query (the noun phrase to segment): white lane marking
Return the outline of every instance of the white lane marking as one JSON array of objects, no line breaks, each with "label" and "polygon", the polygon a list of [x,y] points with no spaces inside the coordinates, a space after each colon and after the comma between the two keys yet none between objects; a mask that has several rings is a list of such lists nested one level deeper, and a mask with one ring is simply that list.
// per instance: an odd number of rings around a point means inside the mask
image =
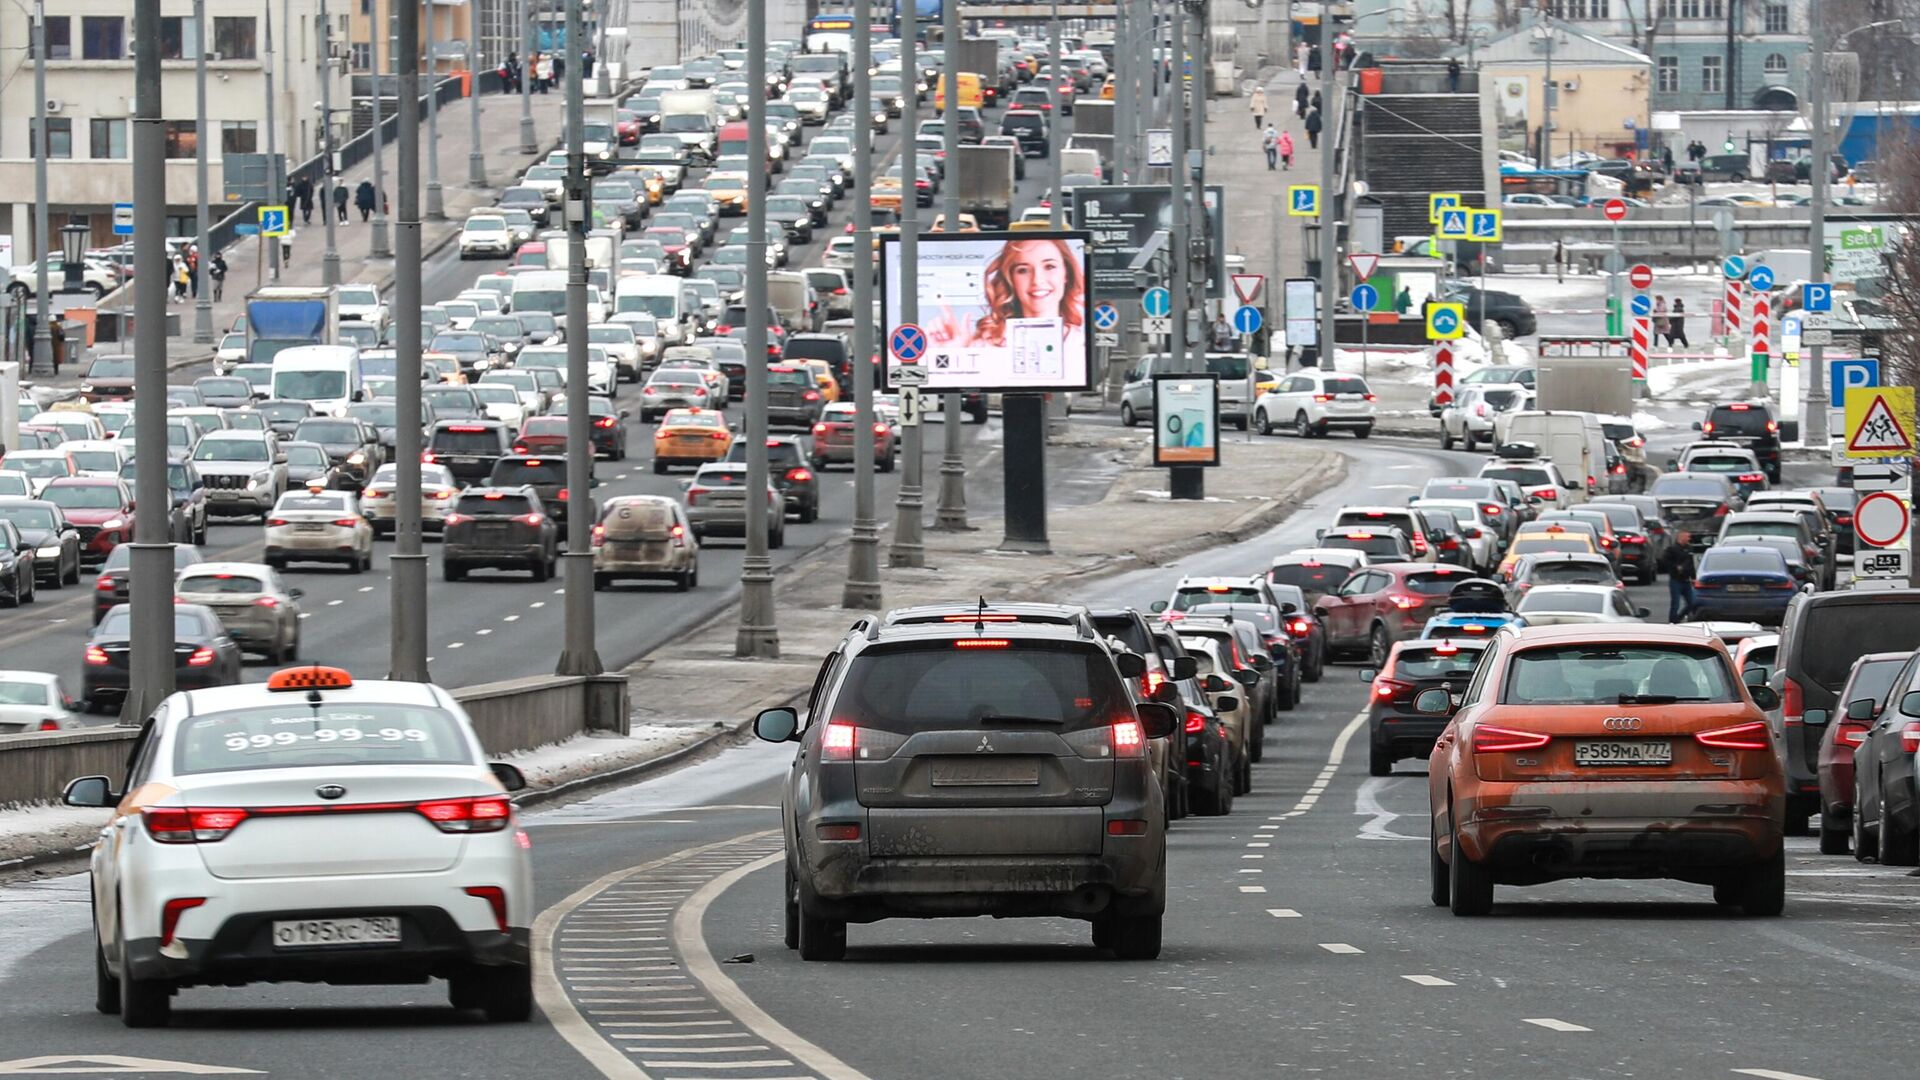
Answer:
[{"label": "white lane marking", "polygon": [[532,609],[537,609],[545,607],[547,603],[544,601],[531,602],[529,606]]},{"label": "white lane marking", "polygon": [[1409,490],[1413,489],[1413,485],[1403,484],[1383,484],[1381,485],[1371,485],[1370,490],[1378,491],[1401,490]]},{"label": "white lane marking", "polygon": [[1355,734],[1367,724],[1369,717],[1368,711],[1357,712],[1337,736],[1324,765],[1313,783],[1292,810],[1270,819],[1276,821],[1301,815],[1313,809],[1320,798],[1320,794],[1333,779],[1343,761],[1348,746]]},{"label": "white lane marking", "polygon": [[108,1073],[164,1073],[198,1075],[263,1075],[258,1070],[157,1059],[97,1054],[79,1054],[36,1057],[0,1062],[0,1075],[97,1074]]},{"label": "white lane marking", "polygon": [[[732,1015],[740,1024],[781,1051],[792,1055],[829,1080],[868,1080],[866,1076],[774,1019],[751,1000],[719,967],[708,948],[703,930],[704,915],[715,900],[732,886],[753,872],[779,864],[785,857],[784,851],[777,851],[717,876],[701,887],[675,912],[672,934],[686,969],[719,1006]],[[659,1063],[642,1061],[651,1067]]]},{"label": "white lane marking", "polygon": [[1267,909],[1268,914],[1276,918],[1298,918],[1302,917],[1300,912],[1293,909],[1279,908],[1281,909]]},{"label": "white lane marking", "polygon": [[512,615],[508,615],[503,618],[503,622],[511,623],[519,620],[520,616],[516,614]]},{"label": "white lane marking", "polygon": [[1428,838],[1398,833],[1386,827],[1401,815],[1386,809],[1380,801],[1379,796],[1383,789],[1394,783],[1394,778],[1371,777],[1361,783],[1355,797],[1355,814],[1371,818],[1361,826],[1357,838],[1365,840],[1410,840],[1421,841]]},{"label": "white lane marking", "polygon": [[552,592],[556,595],[564,595],[565,590],[563,586],[562,588],[555,588]]},{"label": "white lane marking", "polygon": [[483,636],[490,635],[493,631],[489,628],[483,628],[475,631],[476,636]]},{"label": "white lane marking", "polygon": [[775,1058],[725,1063],[705,1062],[688,1062],[642,1059],[641,1064],[651,1068],[673,1067],[683,1069],[702,1069],[751,1070],[780,1067],[788,1067],[795,1064],[791,1060]]},{"label": "white lane marking", "polygon": [[1264,854],[1260,853],[1251,853],[1240,856],[1244,860],[1255,860],[1264,859]]},{"label": "white lane marking", "polygon": [[1349,943],[1320,943],[1319,947],[1330,953],[1338,955],[1356,955],[1363,954],[1362,950]]},{"label": "white lane marking", "polygon": [[308,612],[303,612],[299,614],[298,618],[302,620],[309,619],[313,614]]},{"label": "white lane marking", "polygon": [[[627,1046],[628,1053],[705,1054],[731,1054],[752,1051],[767,1051],[773,1049],[765,1044],[754,1043],[734,1046],[707,1046],[701,1047],[672,1045],[662,1046]],[[654,1035],[632,1035],[615,1037],[619,1038],[654,1039]],[[698,1067],[712,1067],[704,1064]]]},{"label": "white lane marking", "polygon": [[446,646],[450,649],[458,649],[464,647],[464,642],[454,642]]},{"label": "white lane marking", "polygon": [[1255,886],[1241,885],[1238,888],[1241,893],[1264,894],[1268,890],[1263,886]]},{"label": "white lane marking", "polygon": [[340,606],[344,601],[340,599],[329,600],[327,606],[331,607],[334,606]]},{"label": "white lane marking", "polygon": [[1263,872],[1263,870],[1259,868],[1242,868],[1237,872],[1243,874],[1258,874]]},{"label": "white lane marking", "polygon": [[1455,986],[1454,982],[1436,976],[1420,974],[1409,974],[1400,976],[1406,980],[1421,986],[1435,987]]},{"label": "white lane marking", "polygon": [[1762,1080],[1821,1080],[1818,1078],[1784,1071],[1760,1068],[1742,1068],[1731,1070],[1734,1074],[1762,1078]]},{"label": "white lane marking", "polygon": [[1272,845],[1269,842],[1259,841],[1247,843],[1247,847],[1252,848],[1268,848]]},{"label": "white lane marking", "polygon": [[373,586],[362,586],[357,591],[361,593],[369,593],[375,590]]},{"label": "white lane marking", "polygon": [[1593,1029],[1554,1018],[1523,1018],[1523,1022],[1542,1027],[1557,1032],[1591,1032]]}]

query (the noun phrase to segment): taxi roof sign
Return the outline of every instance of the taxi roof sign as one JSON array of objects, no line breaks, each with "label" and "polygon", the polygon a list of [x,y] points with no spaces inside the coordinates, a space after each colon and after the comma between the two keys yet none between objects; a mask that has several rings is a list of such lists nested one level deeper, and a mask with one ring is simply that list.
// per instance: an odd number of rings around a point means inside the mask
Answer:
[{"label": "taxi roof sign", "polygon": [[353,686],[353,679],[349,672],[343,669],[318,665],[311,665],[303,667],[283,669],[274,673],[268,680],[266,686],[269,691],[278,692],[320,689],[345,689]]}]

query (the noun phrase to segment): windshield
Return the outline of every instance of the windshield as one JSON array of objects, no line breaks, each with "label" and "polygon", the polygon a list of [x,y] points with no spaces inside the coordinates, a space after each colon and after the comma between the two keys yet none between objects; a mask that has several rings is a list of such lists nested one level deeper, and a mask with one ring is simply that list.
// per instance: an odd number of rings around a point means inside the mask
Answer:
[{"label": "windshield", "polygon": [[671,295],[659,294],[646,295],[632,293],[619,295],[616,300],[616,311],[620,313],[636,312],[658,318],[671,318],[676,314],[677,298]]},{"label": "windshield", "polygon": [[295,445],[287,448],[288,464],[298,466],[324,467],[331,462],[322,448],[310,445]]},{"label": "windshield", "polygon": [[216,594],[252,594],[265,591],[266,587],[262,581],[250,576],[225,572],[197,573],[181,577],[176,586],[177,591],[185,593]]},{"label": "windshield", "polygon": [[385,704],[356,703],[349,706],[309,705],[303,700],[291,700],[257,708],[188,717],[177,727],[174,772],[182,774],[322,766],[330,770],[363,766],[471,764],[474,756],[460,723],[439,709]]},{"label": "windshield", "polygon": [[1466,646],[1449,644],[1427,648],[1404,648],[1393,661],[1392,677],[1398,679],[1443,679],[1470,676],[1485,648],[1478,645]]},{"label": "windshield", "polygon": [[324,444],[331,443],[356,443],[361,441],[362,435],[360,428],[355,423],[338,421],[309,421],[299,424],[294,436],[297,440]]},{"label": "windshield", "polygon": [[346,397],[347,374],[341,371],[310,370],[306,371],[276,371],[273,380],[273,391],[275,397],[306,401],[337,399]]},{"label": "windshield", "polygon": [[493,486],[512,487],[523,485],[558,485],[566,483],[566,460],[562,458],[542,458],[527,460],[504,460],[497,462],[489,479],[489,484]]},{"label": "windshield", "polygon": [[1707,426],[1703,425],[1708,433],[1753,437],[1765,436],[1777,426],[1769,415],[1766,409],[1744,404],[1717,405],[1712,409]]},{"label": "windshield", "polygon": [[11,506],[13,507],[0,507],[0,518],[10,522],[19,529],[51,530],[55,528],[53,511],[39,507]]},{"label": "windshield", "polygon": [[[95,633],[96,637],[131,637],[131,616],[129,610],[117,610],[109,613],[97,627]],[[207,637],[205,628],[197,616],[175,612],[174,619],[174,637],[180,641],[203,640]]]},{"label": "windshield", "polygon": [[67,457],[47,458],[33,458],[15,454],[4,460],[5,468],[9,471],[18,472],[39,479],[44,479],[71,475]]},{"label": "windshield", "polygon": [[1653,496],[1709,498],[1720,500],[1725,499],[1726,489],[1722,485],[1711,480],[1669,476],[1656,479],[1649,491]]},{"label": "windshield", "polygon": [[348,416],[378,427],[391,427],[397,424],[397,406],[392,403],[366,403],[348,407]]},{"label": "windshield", "polygon": [[133,377],[135,373],[135,362],[132,358],[96,359],[87,369],[87,377]]},{"label": "windshield", "polygon": [[73,450],[68,453],[79,469],[91,471],[116,471],[122,463],[119,457],[114,451],[96,450]]},{"label": "windshield", "polygon": [[45,500],[65,509],[105,509],[118,508],[124,505],[121,493],[117,487],[104,484],[84,484],[80,485],[52,485],[41,495]]},{"label": "windshield", "polygon": [[1732,703],[1741,700],[1722,657],[1710,649],[1649,645],[1574,645],[1520,650],[1508,672],[1502,702],[1508,704],[1558,705],[1687,702]]},{"label": "windshield", "polygon": [[1079,643],[1024,642],[1008,647],[962,648],[945,642],[869,649],[854,658],[827,714],[859,725],[902,735],[934,730],[997,728],[995,716],[1061,733],[1110,724],[1113,716],[1130,708],[1126,692],[1105,652]]}]

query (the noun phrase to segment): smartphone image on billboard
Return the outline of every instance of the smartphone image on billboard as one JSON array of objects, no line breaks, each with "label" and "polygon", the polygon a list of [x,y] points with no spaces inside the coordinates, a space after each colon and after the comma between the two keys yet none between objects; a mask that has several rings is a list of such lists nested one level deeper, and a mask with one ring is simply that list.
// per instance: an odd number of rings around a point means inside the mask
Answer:
[{"label": "smartphone image on billboard", "polygon": [[1162,446],[1196,448],[1209,446],[1206,412],[1196,408],[1185,408],[1170,411],[1165,420],[1165,432]]}]

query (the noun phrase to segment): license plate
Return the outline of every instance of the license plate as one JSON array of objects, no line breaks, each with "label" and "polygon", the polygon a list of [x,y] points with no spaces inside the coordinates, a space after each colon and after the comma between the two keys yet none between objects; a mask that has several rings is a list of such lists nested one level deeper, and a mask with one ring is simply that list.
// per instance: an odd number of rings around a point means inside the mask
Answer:
[{"label": "license plate", "polygon": [[392,915],[357,918],[274,921],[272,925],[273,944],[277,948],[300,948],[387,944],[398,944],[401,940],[400,919]]},{"label": "license plate", "polygon": [[1734,584],[1727,587],[1729,592],[1740,593],[1756,593],[1760,591],[1759,586],[1751,584]]},{"label": "license plate", "polygon": [[319,523],[314,523],[310,524],[296,524],[295,531],[299,533],[321,533],[327,530],[327,526]]},{"label": "license plate", "polygon": [[1579,765],[1598,766],[1616,766],[1668,765],[1672,760],[1672,743],[1668,741],[1642,740],[1611,740],[1607,741],[1577,741],[1574,748],[1575,763]]},{"label": "license plate", "polygon": [[955,786],[986,786],[1039,785],[1039,762],[1034,760],[984,758],[937,762],[931,766],[931,782],[934,787]]}]

